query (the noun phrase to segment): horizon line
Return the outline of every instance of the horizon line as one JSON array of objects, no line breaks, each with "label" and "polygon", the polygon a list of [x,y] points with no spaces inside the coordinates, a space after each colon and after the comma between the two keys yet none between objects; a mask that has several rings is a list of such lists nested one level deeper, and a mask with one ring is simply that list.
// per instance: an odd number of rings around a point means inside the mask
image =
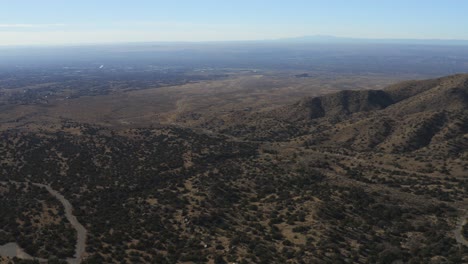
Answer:
[{"label": "horizon line", "polygon": [[[222,40],[165,40],[143,41],[128,41],[96,42],[71,43],[41,44],[10,44],[2,45],[0,42],[0,48],[7,48],[46,47],[66,47],[89,46],[116,45],[154,44],[200,44],[235,43],[273,42],[282,43],[299,44],[311,43],[312,44],[383,44],[400,44],[398,43],[385,43],[385,41],[393,42],[397,41],[404,42],[422,42],[426,41],[431,42],[467,42],[459,44],[468,44],[468,39],[448,38],[390,38],[368,37],[354,37],[319,34],[314,35],[303,35],[292,37],[254,39]],[[429,43],[426,45],[442,45],[439,43]],[[425,45],[421,43],[412,43],[416,45]],[[346,43],[346,41],[358,41],[351,43]],[[412,44],[410,43],[400,43],[403,44]],[[451,43],[451,45],[458,44],[456,43]]]}]

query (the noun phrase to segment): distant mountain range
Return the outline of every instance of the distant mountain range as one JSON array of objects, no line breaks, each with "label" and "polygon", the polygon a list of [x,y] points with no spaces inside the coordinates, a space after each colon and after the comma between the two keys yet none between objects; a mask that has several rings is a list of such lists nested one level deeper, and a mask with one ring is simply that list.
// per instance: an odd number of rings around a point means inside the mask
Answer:
[{"label": "distant mountain range", "polygon": [[324,43],[347,44],[397,44],[420,45],[468,45],[468,40],[454,39],[390,39],[368,38],[358,38],[340,37],[328,35],[313,35],[311,36],[305,36],[290,38],[285,38],[276,40],[276,41],[292,43]]}]

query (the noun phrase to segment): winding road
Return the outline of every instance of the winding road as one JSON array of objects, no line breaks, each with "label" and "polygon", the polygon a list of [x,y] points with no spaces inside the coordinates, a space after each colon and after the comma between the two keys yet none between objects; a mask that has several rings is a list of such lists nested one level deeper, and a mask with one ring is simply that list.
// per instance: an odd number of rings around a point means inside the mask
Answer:
[{"label": "winding road", "polygon": [[[78,221],[75,215],[73,215],[73,208],[70,202],[61,194],[57,191],[51,188],[51,186],[49,185],[37,183],[24,182],[20,182],[10,181],[10,183],[20,184],[21,183],[31,184],[39,187],[44,188],[53,196],[60,201],[64,208],[66,218],[77,232],[77,239],[75,249],[75,253],[74,258],[67,258],[67,262],[71,264],[79,264],[83,259],[86,252],[86,243],[87,231],[83,225]],[[7,182],[0,182],[0,184],[7,184]]]}]

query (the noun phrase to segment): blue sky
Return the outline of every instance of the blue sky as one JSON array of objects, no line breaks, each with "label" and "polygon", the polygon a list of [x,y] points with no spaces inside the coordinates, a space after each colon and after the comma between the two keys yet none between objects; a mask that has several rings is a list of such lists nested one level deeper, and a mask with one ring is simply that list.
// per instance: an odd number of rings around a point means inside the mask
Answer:
[{"label": "blue sky", "polygon": [[0,45],[102,43],[152,41],[213,41],[270,39],[314,35],[329,35],[366,38],[468,39],[468,1],[458,0],[421,1],[417,0],[372,0],[247,0],[187,0],[183,1],[135,0],[131,1],[115,0],[0,0]]}]

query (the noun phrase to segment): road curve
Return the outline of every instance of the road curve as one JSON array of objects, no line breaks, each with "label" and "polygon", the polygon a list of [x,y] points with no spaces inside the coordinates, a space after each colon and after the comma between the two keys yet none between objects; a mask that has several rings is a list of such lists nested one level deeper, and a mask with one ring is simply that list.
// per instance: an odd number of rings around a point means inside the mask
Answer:
[{"label": "road curve", "polygon": [[[87,231],[83,225],[78,221],[75,215],[73,215],[73,208],[70,202],[61,194],[50,186],[45,184],[26,182],[22,182],[10,181],[11,183],[18,184],[23,183],[30,184],[34,185],[38,187],[44,188],[53,196],[60,201],[64,208],[66,218],[77,232],[77,239],[75,249],[75,253],[74,258],[67,258],[67,262],[70,264],[79,264],[83,259],[86,252],[86,245]],[[5,184],[8,182],[0,182],[1,184]],[[41,263],[42,259],[39,259]]]},{"label": "road curve", "polygon": [[86,243],[87,231],[83,225],[78,221],[75,215],[73,215],[73,208],[71,204],[65,197],[55,190],[48,185],[36,183],[32,183],[33,185],[44,188],[52,195],[60,201],[64,207],[65,215],[67,219],[77,232],[77,239],[74,258],[67,258],[67,262],[71,264],[77,264],[81,263],[85,253],[86,247]]},{"label": "road curve", "polygon": [[462,216],[458,223],[456,228],[454,231],[455,238],[457,242],[464,245],[468,247],[468,240],[464,237],[463,232],[463,226],[467,225],[468,211],[465,210],[465,212]]}]

